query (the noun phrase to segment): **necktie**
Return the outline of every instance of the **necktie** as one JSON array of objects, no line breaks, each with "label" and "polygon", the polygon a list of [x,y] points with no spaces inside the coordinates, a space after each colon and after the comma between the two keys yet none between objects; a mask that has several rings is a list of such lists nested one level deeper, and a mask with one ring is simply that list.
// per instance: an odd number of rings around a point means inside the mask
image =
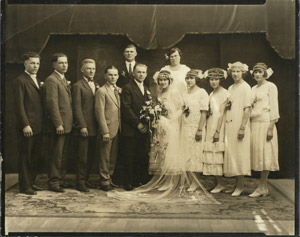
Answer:
[{"label": "necktie", "polygon": [[116,86],[114,86],[114,93],[118,103],[119,105],[119,100],[118,97],[119,99],[119,94]]},{"label": "necktie", "polygon": [[34,82],[37,87],[39,88],[39,86],[36,78],[36,74],[30,74],[30,75]]},{"label": "necktie", "polygon": [[129,63],[129,74],[131,75],[132,74],[132,70],[131,63]]}]

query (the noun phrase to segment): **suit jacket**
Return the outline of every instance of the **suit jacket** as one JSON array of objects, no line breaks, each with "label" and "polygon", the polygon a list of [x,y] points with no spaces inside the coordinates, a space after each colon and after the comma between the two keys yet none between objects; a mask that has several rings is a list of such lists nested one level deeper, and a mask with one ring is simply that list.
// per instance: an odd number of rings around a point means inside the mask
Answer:
[{"label": "suit jacket", "polygon": [[[97,124],[95,114],[95,96],[91,88],[86,80],[82,78],[73,85],[72,90],[72,99],[73,109],[75,132],[76,134],[80,134],[80,128],[87,128],[89,136],[95,136],[97,133]],[[97,91],[98,84],[94,82],[96,90]]]},{"label": "suit jacket", "polygon": [[150,92],[147,86],[145,84],[144,87],[144,96],[138,86],[134,80],[133,80],[124,86],[122,93],[121,99],[122,105],[122,134],[125,136],[135,136],[136,134],[140,134],[139,129],[138,131],[137,126],[138,124],[144,122],[139,119],[142,106],[144,105],[146,101],[150,99]]},{"label": "suit jacket", "polygon": [[[43,126],[43,117],[42,94],[42,87],[37,87],[32,78],[25,72],[19,76],[16,80],[15,101],[15,105],[16,117],[18,122],[17,127],[22,130],[25,127],[29,125],[32,129],[34,135],[42,132]],[[37,78],[38,84],[40,84],[40,82]]]},{"label": "suit jacket", "polygon": [[47,121],[46,128],[46,132],[55,132],[57,127],[60,125],[63,125],[65,133],[69,133],[72,128],[73,119],[72,110],[72,102],[71,91],[70,86],[65,84],[58,74],[59,73],[53,72],[45,81],[44,90],[44,94],[45,100]]},{"label": "suit jacket", "polygon": [[[118,67],[119,78],[116,84],[120,87],[123,88],[128,82],[133,80],[135,78],[131,75],[130,75],[127,69],[125,61],[119,66]],[[136,64],[138,63],[137,61]]]},{"label": "suit jacket", "polygon": [[98,125],[100,135],[101,134],[105,134],[109,133],[111,138],[115,137],[117,134],[121,123],[120,116],[120,97],[116,98],[116,97],[113,90],[111,90],[110,85],[107,83],[97,90],[95,98],[95,112],[96,118]]}]

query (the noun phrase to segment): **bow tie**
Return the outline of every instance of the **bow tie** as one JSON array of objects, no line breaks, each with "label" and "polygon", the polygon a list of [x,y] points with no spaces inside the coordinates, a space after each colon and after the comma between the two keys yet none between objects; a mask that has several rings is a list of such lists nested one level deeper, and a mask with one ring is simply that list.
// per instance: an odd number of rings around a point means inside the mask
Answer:
[{"label": "bow tie", "polygon": [[93,82],[94,81],[92,77],[91,79],[88,79],[88,82]]}]

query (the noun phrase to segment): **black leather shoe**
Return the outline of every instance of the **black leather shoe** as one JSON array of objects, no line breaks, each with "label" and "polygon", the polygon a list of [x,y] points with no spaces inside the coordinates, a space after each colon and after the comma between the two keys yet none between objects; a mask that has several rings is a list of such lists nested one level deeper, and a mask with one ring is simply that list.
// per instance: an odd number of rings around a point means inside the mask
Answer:
[{"label": "black leather shoe", "polygon": [[53,187],[49,188],[50,191],[57,192],[61,192],[61,193],[66,191],[61,187]]},{"label": "black leather shoe", "polygon": [[104,185],[106,186],[101,186],[101,189],[105,191],[109,191],[113,190],[113,187],[110,185]]},{"label": "black leather shoe", "polygon": [[32,184],[32,189],[36,191],[41,191],[45,189],[43,188],[38,186],[34,184],[33,186]]},{"label": "black leather shoe", "polygon": [[32,189],[28,188],[30,189],[27,189],[23,191],[19,192],[27,195],[35,195],[38,193]]},{"label": "black leather shoe", "polygon": [[81,192],[89,192],[89,189],[84,185],[77,185],[77,190]]},{"label": "black leather shoe", "polygon": [[125,185],[124,188],[126,191],[130,191],[134,189],[133,188],[132,185],[128,184],[129,185]]},{"label": "black leather shoe", "polygon": [[59,187],[64,188],[73,188],[73,185],[68,183],[63,183],[59,185],[61,186]]},{"label": "black leather shoe", "polygon": [[85,186],[92,189],[96,189],[97,187],[89,182],[87,181],[85,184]]}]

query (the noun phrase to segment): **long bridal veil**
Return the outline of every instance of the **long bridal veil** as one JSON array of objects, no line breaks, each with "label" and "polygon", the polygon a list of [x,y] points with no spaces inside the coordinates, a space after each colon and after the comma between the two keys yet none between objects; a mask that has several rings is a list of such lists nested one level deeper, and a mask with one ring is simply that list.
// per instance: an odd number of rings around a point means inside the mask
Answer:
[{"label": "long bridal veil", "polygon": [[[152,141],[149,156],[149,172],[154,175],[151,180],[146,184],[137,188],[132,191],[116,191],[114,190],[107,193],[108,196],[120,200],[154,202],[179,202],[188,203],[188,202],[204,204],[220,204],[204,187],[199,180],[196,174],[186,170],[185,154],[183,154],[181,135],[181,121],[183,114],[183,108],[184,104],[180,93],[176,90],[170,87],[167,93],[159,93],[158,98],[168,110],[168,116],[162,116],[156,125],[152,135]],[[190,189],[192,185],[194,188]]]}]

